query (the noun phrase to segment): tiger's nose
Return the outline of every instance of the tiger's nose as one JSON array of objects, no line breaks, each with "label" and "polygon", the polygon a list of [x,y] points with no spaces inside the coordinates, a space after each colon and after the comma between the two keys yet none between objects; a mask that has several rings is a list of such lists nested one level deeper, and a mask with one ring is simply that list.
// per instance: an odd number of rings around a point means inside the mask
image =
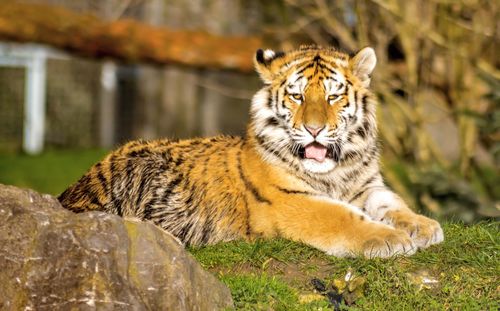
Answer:
[{"label": "tiger's nose", "polygon": [[305,129],[314,137],[315,137],[326,127],[324,126],[320,126],[308,125],[304,125]]}]

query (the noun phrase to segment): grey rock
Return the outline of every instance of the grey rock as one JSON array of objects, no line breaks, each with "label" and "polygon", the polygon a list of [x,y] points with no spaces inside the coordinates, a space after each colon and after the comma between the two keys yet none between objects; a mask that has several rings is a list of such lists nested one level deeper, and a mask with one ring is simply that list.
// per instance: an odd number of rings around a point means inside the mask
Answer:
[{"label": "grey rock", "polygon": [[75,214],[62,208],[58,201],[51,196],[0,184],[0,310],[160,310],[217,310],[234,306],[227,287],[203,269],[185,250],[176,239],[152,224],[127,220],[114,215],[97,212]]}]

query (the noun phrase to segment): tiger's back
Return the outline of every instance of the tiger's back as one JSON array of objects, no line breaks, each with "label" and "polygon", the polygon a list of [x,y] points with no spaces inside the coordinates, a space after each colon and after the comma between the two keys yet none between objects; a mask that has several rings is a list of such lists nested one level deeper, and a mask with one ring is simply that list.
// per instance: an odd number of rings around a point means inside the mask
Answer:
[{"label": "tiger's back", "polygon": [[243,143],[241,138],[222,136],[206,139],[196,139],[181,141],[160,140],[146,141],[133,141],[112,152],[94,166],[76,183],[63,192],[58,198],[63,206],[75,212],[95,210],[151,221],[174,235],[187,244],[194,245],[211,243],[245,237],[247,233],[246,218],[241,188],[245,185],[239,183],[237,157]]}]

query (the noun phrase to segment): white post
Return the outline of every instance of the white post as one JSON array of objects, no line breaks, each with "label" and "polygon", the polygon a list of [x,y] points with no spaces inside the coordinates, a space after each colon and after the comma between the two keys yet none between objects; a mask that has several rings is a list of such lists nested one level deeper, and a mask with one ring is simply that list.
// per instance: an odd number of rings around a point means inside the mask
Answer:
[{"label": "white post", "polygon": [[105,61],[101,68],[101,94],[99,122],[100,124],[100,147],[111,148],[115,142],[115,135],[116,109],[115,105],[117,84],[117,66],[111,61]]},{"label": "white post", "polygon": [[25,113],[24,132],[23,149],[29,154],[35,154],[39,153],[43,150],[45,129],[45,98],[46,76],[46,53],[42,50],[34,51],[33,56],[27,63],[26,71],[25,98]]}]

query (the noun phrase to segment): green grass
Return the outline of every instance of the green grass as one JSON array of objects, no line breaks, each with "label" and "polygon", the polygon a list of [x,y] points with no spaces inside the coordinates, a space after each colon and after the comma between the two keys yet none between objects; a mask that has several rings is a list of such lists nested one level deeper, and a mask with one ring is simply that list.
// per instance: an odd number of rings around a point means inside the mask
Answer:
[{"label": "green grass", "polygon": [[26,188],[31,188],[40,192],[55,195],[59,194],[63,191],[85,173],[90,166],[100,160],[106,153],[106,151],[100,150],[63,151],[57,150],[50,150],[38,156],[7,154],[0,154],[0,183],[13,185]]},{"label": "green grass", "polygon": [[[281,239],[251,243],[239,242],[225,243],[207,247],[190,249],[191,253],[200,261],[203,266],[217,275],[231,289],[237,309],[258,310],[317,310],[326,307],[326,298],[307,304],[300,304],[299,296],[315,293],[310,281],[313,277],[322,279],[330,286],[335,279],[343,279],[349,268],[355,275],[366,279],[363,297],[358,298],[349,310],[497,310],[500,299],[500,244],[499,223],[490,222],[467,226],[460,224],[444,224],[446,242],[421,251],[410,257],[399,257],[388,259],[341,259],[328,256],[308,246]],[[424,287],[417,276],[424,275],[438,282]]]},{"label": "green grass", "polygon": [[[470,226],[454,223],[444,224],[445,242],[407,258],[399,257],[386,260],[346,259],[335,258],[302,244],[280,239],[257,241],[253,243],[237,242],[227,243],[190,250],[203,266],[222,280],[231,289],[237,309],[246,310],[320,310],[330,309],[325,298],[305,303],[300,302],[302,297],[315,293],[310,282],[312,278],[320,278],[331,288],[333,281],[343,279],[348,270],[353,270],[354,274],[366,280],[363,296],[356,299],[349,310],[497,310],[500,302],[500,242],[499,223],[483,222]],[[32,188],[40,192],[57,195],[74,182],[94,163],[103,157],[106,151],[98,150],[72,151],[50,151],[38,156],[0,154],[0,183]],[[434,286],[424,287],[411,276],[423,273],[439,281]]]}]

